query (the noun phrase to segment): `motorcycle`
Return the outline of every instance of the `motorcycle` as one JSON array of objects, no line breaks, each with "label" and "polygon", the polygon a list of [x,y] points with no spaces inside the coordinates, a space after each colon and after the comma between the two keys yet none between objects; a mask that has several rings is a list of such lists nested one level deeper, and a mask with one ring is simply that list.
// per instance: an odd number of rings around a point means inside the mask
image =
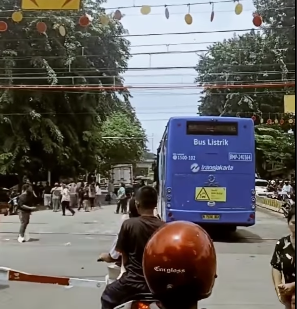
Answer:
[{"label": "motorcycle", "polygon": [[291,208],[294,202],[291,198],[291,196],[287,195],[283,196],[283,200],[284,202],[281,208],[280,207],[280,212],[282,212],[282,214],[283,214],[286,219]]},{"label": "motorcycle", "polygon": [[153,295],[149,293],[142,293],[140,294],[135,294],[137,295],[133,296],[133,300],[129,300],[118,306],[113,309],[159,309],[162,307],[159,305],[159,301],[156,299],[154,299]]},{"label": "motorcycle", "polygon": [[17,213],[18,201],[19,196],[14,196],[16,197],[11,198],[8,203],[9,205],[9,211],[8,213],[9,215],[13,215]]}]

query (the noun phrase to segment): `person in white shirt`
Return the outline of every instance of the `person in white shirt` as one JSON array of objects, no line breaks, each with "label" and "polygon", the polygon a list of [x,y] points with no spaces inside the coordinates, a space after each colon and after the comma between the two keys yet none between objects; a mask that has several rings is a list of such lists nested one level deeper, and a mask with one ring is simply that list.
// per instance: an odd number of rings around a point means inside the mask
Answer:
[{"label": "person in white shirt", "polygon": [[62,184],[62,192],[61,190],[62,197],[61,201],[62,207],[62,215],[65,216],[66,209],[68,209],[71,213],[73,216],[75,213],[75,212],[70,206],[70,192],[66,185],[64,184]]},{"label": "person in white shirt", "polygon": [[285,183],[283,187],[282,188],[282,192],[287,194],[290,195],[292,194],[292,189],[293,189],[289,182],[290,181],[285,181]]},{"label": "person in white shirt", "polygon": [[53,210],[53,212],[57,212],[59,210],[61,197],[61,191],[62,189],[57,182],[51,190],[51,195]]},{"label": "person in white shirt", "polygon": [[96,192],[94,193],[96,193],[95,198],[95,206],[99,206],[97,207],[101,208],[100,198],[102,194],[102,191],[100,187],[100,185],[97,181],[95,189]]}]

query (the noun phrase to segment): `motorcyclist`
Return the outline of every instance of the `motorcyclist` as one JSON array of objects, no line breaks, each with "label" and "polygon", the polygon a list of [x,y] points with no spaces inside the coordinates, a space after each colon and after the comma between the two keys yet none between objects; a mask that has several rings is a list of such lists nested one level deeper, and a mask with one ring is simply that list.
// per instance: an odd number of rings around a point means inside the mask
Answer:
[{"label": "motorcyclist", "polygon": [[145,247],[147,243],[153,234],[164,223],[154,216],[154,210],[157,205],[158,198],[156,190],[150,186],[144,186],[137,191],[135,200],[137,209],[140,216],[136,218],[130,218],[124,221],[121,227],[115,249],[122,254],[122,261],[126,271],[122,275],[119,279],[106,286],[106,287],[101,297],[101,309],[112,309],[119,305],[123,304],[128,298],[132,299],[135,294],[149,292],[143,273],[142,260]]},{"label": "motorcyclist", "polygon": [[164,308],[169,309],[178,309],[182,308],[187,309],[192,308],[197,308],[197,301],[207,298],[211,295],[215,280],[217,267],[216,259],[216,255],[213,243],[208,234],[199,226],[189,222],[177,221],[165,225],[158,230],[152,237],[146,245],[143,258],[143,266],[145,279],[154,297],[160,301]]}]

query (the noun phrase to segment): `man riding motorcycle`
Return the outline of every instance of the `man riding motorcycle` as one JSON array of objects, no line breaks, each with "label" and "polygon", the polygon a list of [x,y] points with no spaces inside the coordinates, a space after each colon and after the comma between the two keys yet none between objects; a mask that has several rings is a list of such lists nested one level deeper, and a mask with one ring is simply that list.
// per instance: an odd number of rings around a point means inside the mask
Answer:
[{"label": "man riding motorcycle", "polygon": [[177,221],[165,225],[158,230],[147,243],[143,257],[143,270],[146,281],[154,297],[160,301],[164,308],[169,309],[178,309],[182,308],[187,309],[192,308],[197,308],[197,302],[210,296],[215,282],[217,268],[216,255],[213,243],[208,234],[202,228],[195,224],[189,222]]},{"label": "man riding motorcycle", "polygon": [[124,221],[120,230],[115,250],[121,253],[123,266],[126,270],[119,279],[106,286],[101,298],[102,309],[113,309],[117,306],[123,304],[130,295],[132,297],[136,294],[149,292],[149,290],[144,277],[142,265],[142,260],[145,246],[155,231],[164,224],[164,223],[154,216],[154,211],[157,205],[158,197],[156,190],[152,187],[148,186],[144,186],[137,191],[135,201],[138,212],[140,216],[135,218],[130,218]]}]

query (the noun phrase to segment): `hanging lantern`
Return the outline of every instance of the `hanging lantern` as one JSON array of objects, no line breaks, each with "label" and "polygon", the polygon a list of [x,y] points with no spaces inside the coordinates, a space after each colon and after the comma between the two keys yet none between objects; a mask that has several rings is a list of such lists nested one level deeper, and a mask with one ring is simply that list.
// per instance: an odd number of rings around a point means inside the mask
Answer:
[{"label": "hanging lantern", "polygon": [[251,117],[254,122],[256,121],[256,116],[254,115]]},{"label": "hanging lantern", "polygon": [[293,122],[293,119],[290,118],[288,121],[289,124],[293,124],[294,120]]},{"label": "hanging lantern", "polygon": [[264,122],[264,120],[261,115],[260,122],[262,125]]},{"label": "hanging lantern", "polygon": [[122,18],[122,14],[120,10],[116,10],[113,17],[115,18],[113,19],[120,21]]},{"label": "hanging lantern", "polygon": [[144,5],[142,6],[140,11],[142,15],[146,15],[150,14],[151,10],[151,7],[147,5]]},{"label": "hanging lantern", "polygon": [[267,122],[268,125],[271,125],[272,124],[272,120],[270,119],[268,119]]},{"label": "hanging lantern", "polygon": [[184,19],[187,25],[191,25],[193,22],[193,18],[191,14],[190,13],[190,5],[188,5],[188,12],[185,16]]},{"label": "hanging lantern", "polygon": [[63,37],[65,37],[66,33],[66,30],[64,26],[62,25],[60,25],[59,28],[59,34]]},{"label": "hanging lantern", "polygon": [[36,28],[39,33],[43,34],[45,33],[47,29],[47,25],[43,22],[39,22],[36,24]]},{"label": "hanging lantern", "polygon": [[243,5],[242,4],[238,2],[235,7],[235,13],[236,15],[240,15],[242,13],[243,9]]},{"label": "hanging lantern", "polygon": [[254,14],[253,17],[253,21],[252,21],[254,25],[254,26],[259,27],[262,25],[263,21],[262,17],[258,14]]},{"label": "hanging lantern", "polygon": [[21,11],[17,11],[13,13],[12,16],[11,15],[13,21],[16,22],[21,22],[23,19],[23,15]]},{"label": "hanging lantern", "polygon": [[107,24],[108,26],[109,21],[109,17],[105,14],[103,15],[101,15],[99,19],[102,25],[106,26]]},{"label": "hanging lantern", "polygon": [[212,4],[212,9],[210,18],[210,22],[213,22],[215,14],[214,11],[214,4]]},{"label": "hanging lantern", "polygon": [[279,123],[278,119],[276,118],[275,117],[274,123],[277,124]]},{"label": "hanging lantern", "polygon": [[7,31],[8,27],[7,23],[3,21],[0,21],[0,32],[4,32]]},{"label": "hanging lantern", "polygon": [[283,125],[285,121],[283,120],[285,119],[280,119],[280,123],[279,121],[280,125]]},{"label": "hanging lantern", "polygon": [[86,15],[84,15],[80,17],[79,20],[79,25],[83,27],[85,27],[89,26],[90,22],[90,20],[88,16]]},{"label": "hanging lantern", "polygon": [[170,15],[168,8],[169,7],[165,7],[165,15],[166,19],[169,19]]}]

